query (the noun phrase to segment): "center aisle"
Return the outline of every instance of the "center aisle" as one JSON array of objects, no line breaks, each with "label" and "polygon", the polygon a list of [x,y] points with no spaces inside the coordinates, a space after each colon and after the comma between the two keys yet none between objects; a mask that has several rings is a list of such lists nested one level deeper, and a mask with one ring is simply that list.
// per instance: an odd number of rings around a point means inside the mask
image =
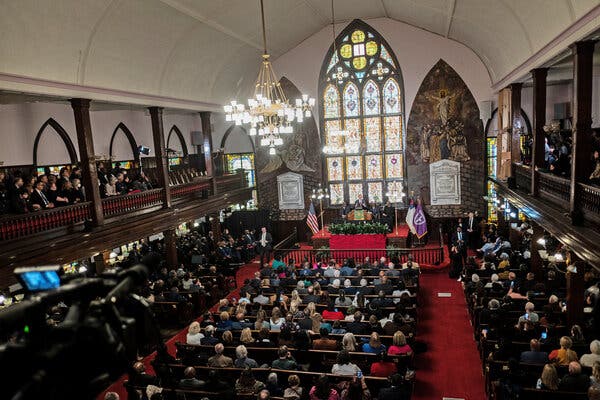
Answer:
[{"label": "center aisle", "polygon": [[[473,333],[461,284],[453,279],[449,279],[446,271],[426,271],[420,277],[417,341],[427,343],[427,352],[415,356],[416,372],[415,390],[411,400],[440,400],[444,397],[448,397],[469,400],[482,400],[486,399],[480,359],[473,337]],[[451,297],[438,297],[438,292],[451,293]]]}]

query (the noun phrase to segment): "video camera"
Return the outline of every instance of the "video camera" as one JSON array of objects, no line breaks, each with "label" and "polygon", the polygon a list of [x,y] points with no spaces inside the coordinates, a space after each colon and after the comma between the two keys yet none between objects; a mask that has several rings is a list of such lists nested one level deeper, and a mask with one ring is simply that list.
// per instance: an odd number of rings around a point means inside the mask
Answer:
[{"label": "video camera", "polygon": [[[132,289],[144,283],[148,274],[145,266],[137,265],[118,273],[105,274],[97,278],[76,278],[59,287],[60,279],[52,268],[14,270],[23,285],[30,293],[27,299],[0,311],[0,337],[11,338],[0,346],[0,362],[3,372],[2,399],[92,399],[128,370],[138,353],[139,347],[151,341],[158,345],[159,353],[166,352],[149,306],[142,297],[132,293]],[[51,325],[47,323],[47,310],[58,303],[69,305],[63,322]]]}]

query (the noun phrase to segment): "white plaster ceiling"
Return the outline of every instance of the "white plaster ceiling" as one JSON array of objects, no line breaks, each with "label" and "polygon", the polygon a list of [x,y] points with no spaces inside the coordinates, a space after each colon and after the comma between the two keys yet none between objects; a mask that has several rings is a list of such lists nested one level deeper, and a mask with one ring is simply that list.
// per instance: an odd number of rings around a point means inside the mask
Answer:
[{"label": "white plaster ceiling", "polygon": [[[0,0],[0,73],[65,83],[217,104],[247,95],[255,79],[262,47],[258,0]],[[600,4],[600,0],[336,0],[336,22],[342,25],[356,18],[364,19],[385,17],[413,25],[464,44],[478,55],[488,70],[493,84],[499,81],[577,21]],[[268,48],[274,59],[280,56],[330,23],[330,0],[264,0],[267,23]],[[321,63],[320,59],[305,61]]]}]

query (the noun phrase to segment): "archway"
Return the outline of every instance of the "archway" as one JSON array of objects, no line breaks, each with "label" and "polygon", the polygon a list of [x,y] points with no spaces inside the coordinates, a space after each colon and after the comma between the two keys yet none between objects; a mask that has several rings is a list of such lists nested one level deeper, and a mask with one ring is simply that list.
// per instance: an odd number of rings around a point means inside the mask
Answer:
[{"label": "archway", "polygon": [[226,143],[230,135],[234,130],[236,128],[237,128],[246,135],[251,145],[253,154],[255,151],[255,144],[253,139],[248,135],[247,131],[244,127],[235,125],[233,125],[227,129],[221,141],[220,146],[221,150],[226,148]]},{"label": "archway", "polygon": [[171,139],[174,133],[179,140],[181,149],[184,158],[188,156],[188,151],[187,147],[186,142],[182,133],[179,128],[175,125],[174,124],[169,132],[167,140],[167,148],[171,148]]},{"label": "archway", "polygon": [[120,131],[125,135],[131,147],[133,158],[136,162],[139,162],[139,157],[138,146],[132,133],[123,122],[120,122],[115,129],[112,134],[110,144],[110,148],[109,148],[111,159],[114,154],[113,144],[114,145],[116,134]]},{"label": "archway", "polygon": [[38,131],[34,142],[33,151],[33,163],[36,167],[38,164],[38,148],[40,140],[47,127],[50,126],[57,133],[64,143],[70,159],[70,164],[76,164],[78,160],[76,151],[75,147],[66,131],[57,121],[50,117],[41,127]]}]

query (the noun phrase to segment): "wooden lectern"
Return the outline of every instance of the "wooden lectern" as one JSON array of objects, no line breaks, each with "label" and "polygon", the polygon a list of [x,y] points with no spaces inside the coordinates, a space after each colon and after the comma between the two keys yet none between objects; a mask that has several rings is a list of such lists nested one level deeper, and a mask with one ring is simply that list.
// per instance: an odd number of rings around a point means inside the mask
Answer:
[{"label": "wooden lectern", "polygon": [[357,209],[349,212],[347,216],[348,221],[371,221],[372,219],[372,212],[361,209]]}]

